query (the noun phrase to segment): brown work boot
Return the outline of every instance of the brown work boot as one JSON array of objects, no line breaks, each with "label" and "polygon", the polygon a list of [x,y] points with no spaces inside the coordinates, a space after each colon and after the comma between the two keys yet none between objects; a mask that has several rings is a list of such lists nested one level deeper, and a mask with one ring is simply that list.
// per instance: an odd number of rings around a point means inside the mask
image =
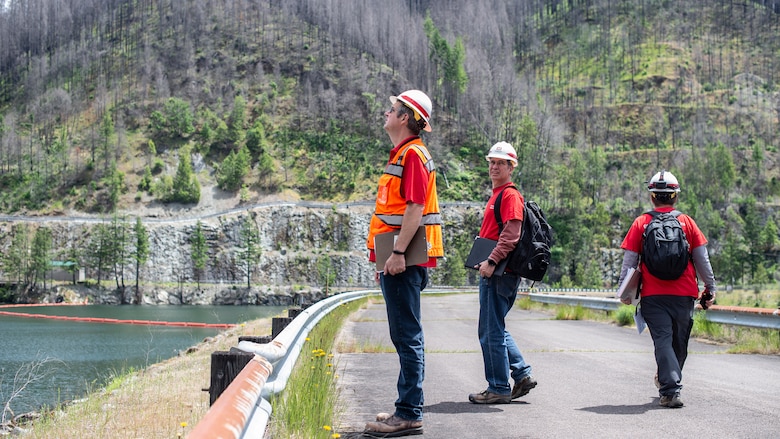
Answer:
[{"label": "brown work boot", "polygon": [[480,393],[470,394],[469,397],[469,401],[476,404],[507,404],[511,402],[511,398],[510,395],[503,395],[497,394],[486,390]]},{"label": "brown work boot", "polygon": [[678,393],[671,395],[662,395],[660,398],[659,405],[670,408],[679,408],[684,405],[680,398]]},{"label": "brown work boot", "polygon": [[422,420],[407,420],[394,415],[379,421],[380,417],[384,417],[385,413],[380,413],[377,417],[377,422],[367,422],[363,435],[370,437],[388,438],[412,435],[419,435],[423,433]]},{"label": "brown work boot", "polygon": [[512,400],[528,394],[531,390],[537,386],[537,381],[530,375],[525,377],[520,380],[515,382],[511,394],[511,398]]}]

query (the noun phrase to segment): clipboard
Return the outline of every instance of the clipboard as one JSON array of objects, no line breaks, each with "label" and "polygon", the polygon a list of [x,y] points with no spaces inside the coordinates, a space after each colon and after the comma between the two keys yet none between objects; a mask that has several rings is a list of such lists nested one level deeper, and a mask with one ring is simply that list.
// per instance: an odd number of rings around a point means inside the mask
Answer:
[{"label": "clipboard", "polygon": [[641,271],[637,268],[629,268],[623,281],[618,290],[617,295],[621,299],[631,297],[631,305],[636,305],[640,300],[640,295],[638,289],[641,276]]},{"label": "clipboard", "polygon": [[[497,241],[477,236],[475,239],[469,254],[464,263],[465,268],[474,269],[480,263],[488,259],[493,250],[497,244]],[[504,272],[508,261],[508,257],[499,262],[494,270],[494,276],[501,276]]]},{"label": "clipboard", "polygon": [[[426,236],[425,226],[419,226],[405,252],[405,258],[406,266],[418,265],[428,262],[428,248]],[[381,273],[384,269],[384,265],[391,254],[400,231],[400,229],[395,231],[374,235],[374,247],[376,259],[376,271]]]}]

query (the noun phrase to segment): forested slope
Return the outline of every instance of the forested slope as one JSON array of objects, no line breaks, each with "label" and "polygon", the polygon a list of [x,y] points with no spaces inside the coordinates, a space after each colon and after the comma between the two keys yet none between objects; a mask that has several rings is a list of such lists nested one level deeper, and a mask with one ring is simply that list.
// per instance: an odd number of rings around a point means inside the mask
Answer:
[{"label": "forested slope", "polygon": [[[214,188],[246,202],[275,196],[334,201],[370,199],[389,145],[382,128],[382,114],[389,104],[387,96],[412,87],[427,91],[434,101],[433,131],[426,139],[437,159],[441,199],[485,201],[488,185],[484,155],[490,144],[503,139],[517,146],[522,159],[518,180],[525,195],[542,203],[558,235],[551,282],[589,286],[602,285],[600,250],[616,248],[631,219],[648,206],[642,182],[661,167],[675,172],[683,186],[681,209],[693,214],[709,238],[717,277],[730,282],[768,282],[774,274],[777,250],[778,145],[780,22],[774,3],[691,0],[450,1],[272,0],[222,2],[155,0],[9,0],[0,16],[0,209],[6,213],[54,213],[76,211],[108,215],[141,211],[140,205],[167,203],[195,207],[203,190]],[[464,252],[468,238],[453,237],[450,248]]]}]

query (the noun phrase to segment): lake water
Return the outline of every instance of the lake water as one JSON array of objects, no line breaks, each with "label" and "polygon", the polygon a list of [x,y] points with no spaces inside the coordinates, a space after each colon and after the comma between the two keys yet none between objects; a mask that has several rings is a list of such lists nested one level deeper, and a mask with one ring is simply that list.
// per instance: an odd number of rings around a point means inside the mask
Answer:
[{"label": "lake water", "polygon": [[[15,377],[27,366],[47,360],[42,368],[32,375],[38,379],[28,384],[19,396],[13,398],[11,408],[15,414],[38,410],[42,406],[49,406],[83,397],[88,390],[102,387],[111,376],[132,368],[139,369],[169,358],[217,333],[220,329],[197,327],[157,326],[93,323],[0,315],[0,412],[13,393],[27,379]],[[6,308],[1,310],[37,314],[108,318],[126,320],[143,320],[232,324],[275,316],[283,312],[288,307],[251,306],[124,306],[91,305],[87,306],[73,306]],[[10,415],[0,413],[7,421]]]}]

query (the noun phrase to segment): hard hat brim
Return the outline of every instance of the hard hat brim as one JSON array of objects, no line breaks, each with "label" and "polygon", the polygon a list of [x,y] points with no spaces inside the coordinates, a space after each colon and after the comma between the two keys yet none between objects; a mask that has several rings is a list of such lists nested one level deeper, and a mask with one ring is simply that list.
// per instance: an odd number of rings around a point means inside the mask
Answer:
[{"label": "hard hat brim", "polygon": [[518,164],[518,160],[512,157],[507,154],[489,154],[485,157],[488,162],[492,158],[502,159],[504,160],[511,161],[516,167]]}]

